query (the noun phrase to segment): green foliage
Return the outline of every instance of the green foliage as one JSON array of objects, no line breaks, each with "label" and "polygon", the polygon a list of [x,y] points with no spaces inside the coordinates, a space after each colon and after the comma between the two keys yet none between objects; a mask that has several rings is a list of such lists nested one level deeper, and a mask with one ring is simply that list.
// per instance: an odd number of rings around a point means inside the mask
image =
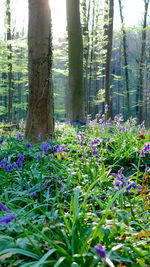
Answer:
[{"label": "green foliage", "polygon": [[[149,262],[148,223],[148,210],[145,205],[147,200],[144,196],[143,190],[148,190],[148,181],[144,183],[144,174],[149,175],[150,157],[150,151],[146,150],[144,158],[140,156],[145,146],[149,141],[150,133],[136,124],[133,118],[123,124],[121,116],[116,117],[113,124],[102,116],[93,121],[88,121],[87,126],[70,125],[66,123],[57,123],[56,128],[56,139],[37,144],[33,146],[25,140],[21,134],[11,128],[9,136],[5,134],[6,125],[1,126],[1,142],[0,175],[1,179],[0,192],[0,202],[4,203],[16,217],[9,224],[0,223],[1,234],[0,239],[0,254],[1,266],[49,266],[60,266],[64,267],[71,266],[105,266],[105,264],[118,266],[122,263],[128,267],[133,266],[148,266]],[[95,246],[100,244],[106,248],[106,257],[101,259],[96,253]],[[7,213],[1,209],[0,214],[0,221]],[[117,187],[118,181],[122,182],[121,187]]]}]

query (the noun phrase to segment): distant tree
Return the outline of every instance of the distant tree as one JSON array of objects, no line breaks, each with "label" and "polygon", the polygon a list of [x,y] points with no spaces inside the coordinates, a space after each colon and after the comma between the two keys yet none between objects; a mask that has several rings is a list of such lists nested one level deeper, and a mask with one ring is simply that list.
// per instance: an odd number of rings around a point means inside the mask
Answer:
[{"label": "distant tree", "polygon": [[143,120],[143,86],[144,75],[145,63],[146,48],[146,44],[147,28],[146,30],[147,24],[148,10],[149,4],[149,0],[144,0],[144,14],[143,23],[142,32],[141,49],[140,57],[139,70],[138,84],[137,95],[137,105],[138,103],[137,110],[139,118],[139,119],[140,124]]},{"label": "distant tree", "polygon": [[41,140],[45,140],[49,137],[52,137],[54,133],[53,102],[53,96],[51,75],[52,59],[52,46],[51,39],[52,41],[51,26],[51,17],[49,5],[49,0],[29,0],[29,18],[28,39],[29,61],[29,96],[28,111],[25,134],[27,139],[32,139],[32,142],[37,142],[39,137]]},{"label": "distant tree", "polygon": [[104,24],[104,30],[105,44],[103,48],[105,50],[106,50],[105,56],[104,73],[104,80],[105,98],[105,105],[108,105],[109,107],[107,114],[107,118],[108,117],[112,115],[111,101],[110,82],[110,71],[111,59],[112,49],[113,31],[113,24],[114,6],[114,0],[105,0],[105,5]]},{"label": "distant tree", "polygon": [[12,47],[11,42],[12,38],[11,29],[11,15],[10,4],[10,0],[7,0],[6,3],[6,24],[7,32],[6,36],[8,44],[7,46],[8,52],[8,57],[7,55],[8,61],[8,111],[7,118],[8,122],[10,122],[12,121],[12,117],[13,99],[13,91],[12,74]]},{"label": "distant tree", "polygon": [[85,104],[86,114],[88,114],[90,113],[89,106],[89,98],[90,92],[88,84],[88,73],[89,61],[90,43],[90,36],[89,29],[90,19],[91,1],[89,0],[88,4],[87,1],[88,0],[82,0],[82,27],[83,45],[83,66],[84,86]]},{"label": "distant tree", "polygon": [[82,33],[81,29],[80,12],[80,4],[79,0],[68,0],[66,1],[67,13],[67,22],[68,38],[68,42],[69,64],[69,81],[68,102],[68,116],[70,121],[73,122],[85,122],[85,117],[84,96],[83,74],[83,50]]},{"label": "distant tree", "polygon": [[125,27],[124,22],[123,12],[122,9],[123,9],[122,2],[123,1],[119,0],[120,17],[121,21],[122,38],[123,46],[124,63],[125,78],[125,82],[127,97],[127,114],[129,119],[130,115],[130,100],[129,83],[128,66],[128,62],[127,47],[127,39]]}]

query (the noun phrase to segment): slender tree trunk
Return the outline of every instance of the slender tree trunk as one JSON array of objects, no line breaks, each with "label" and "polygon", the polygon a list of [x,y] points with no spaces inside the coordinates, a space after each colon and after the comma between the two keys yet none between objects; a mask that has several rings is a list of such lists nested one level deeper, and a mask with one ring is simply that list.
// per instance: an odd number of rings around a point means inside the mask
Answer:
[{"label": "slender tree trunk", "polygon": [[68,103],[68,116],[70,121],[73,122],[84,123],[85,121],[84,93],[83,76],[83,50],[82,33],[81,28],[80,13],[80,9],[79,0],[73,1],[75,0],[68,0],[66,1],[67,13],[67,23],[68,35],[69,69],[69,82]]},{"label": "slender tree trunk", "polygon": [[130,100],[129,83],[128,67],[128,63],[127,48],[127,40],[126,33],[124,25],[124,19],[122,11],[122,4],[121,0],[119,0],[120,17],[121,21],[122,29],[123,47],[124,59],[125,75],[126,86],[127,98],[127,114],[129,119],[131,113],[130,110]]},{"label": "slender tree trunk", "polygon": [[139,117],[139,122],[140,124],[143,120],[143,78],[144,80],[145,59],[146,41],[146,34],[147,34],[146,30],[147,24],[148,8],[149,4],[149,0],[144,0],[144,18],[142,32],[142,36],[141,53],[140,57],[139,74],[138,86],[137,93],[137,99],[138,109],[137,109]]},{"label": "slender tree trunk", "polygon": [[93,7],[92,18],[92,26],[91,41],[91,46],[90,57],[89,72],[89,78],[88,93],[89,98],[87,112],[88,110],[88,114],[92,114],[92,91],[91,93],[92,89],[92,85],[93,71],[93,67],[94,51],[94,35],[95,19],[95,0],[93,0],[93,4],[92,9]]},{"label": "slender tree trunk", "polygon": [[83,24],[82,29],[83,27],[83,61],[84,79],[84,86],[85,102],[86,116],[89,112],[89,97],[88,80],[88,75],[89,57],[90,42],[89,31],[89,27],[90,15],[91,1],[89,0],[88,7],[87,6],[87,1],[85,0],[83,0],[82,5]]},{"label": "slender tree trunk", "polygon": [[6,3],[6,9],[7,27],[7,39],[8,43],[7,47],[8,51],[8,58],[7,56],[8,62],[8,111],[7,118],[8,122],[10,122],[12,121],[12,117],[13,99],[13,94],[12,73],[12,47],[11,43],[10,43],[12,39],[11,32],[11,17],[10,4],[10,0],[7,0]]},{"label": "slender tree trunk", "polygon": [[104,35],[106,38],[106,44],[104,47],[105,51],[106,49],[106,54],[104,68],[104,80],[105,98],[105,105],[108,105],[109,108],[107,113],[106,116],[107,118],[111,116],[112,116],[111,98],[110,83],[110,73],[111,59],[112,49],[113,31],[113,23],[114,5],[114,0],[105,0],[105,6],[106,12],[104,16]]},{"label": "slender tree trunk", "polygon": [[[21,106],[22,102],[22,86],[19,82],[18,84],[18,102],[19,106],[18,111],[18,120],[20,121],[22,118],[22,110]],[[19,71],[18,73],[18,81],[20,81],[22,76],[22,75]]]},{"label": "slender tree trunk", "polygon": [[53,137],[54,131],[53,97],[52,82],[51,74],[52,60],[52,45],[51,38],[52,40],[51,29],[51,18],[49,4],[49,0],[29,0],[29,23],[28,40],[29,62],[29,93],[28,112],[26,126],[26,138],[30,139],[34,142],[38,142],[39,138],[42,140],[45,140],[49,137]]}]

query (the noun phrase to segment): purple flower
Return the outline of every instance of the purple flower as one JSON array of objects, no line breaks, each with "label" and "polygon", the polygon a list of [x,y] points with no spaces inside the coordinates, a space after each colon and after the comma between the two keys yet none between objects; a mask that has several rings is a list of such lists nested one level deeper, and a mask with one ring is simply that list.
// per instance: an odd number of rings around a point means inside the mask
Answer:
[{"label": "purple flower", "polygon": [[44,154],[48,154],[48,150],[50,147],[50,145],[46,143],[43,143],[41,146],[42,149]]},{"label": "purple flower", "polygon": [[129,190],[134,189],[138,187],[136,183],[129,181],[128,181],[126,185],[128,185],[127,189]]},{"label": "purple flower", "polygon": [[7,171],[10,172],[13,170],[13,165],[11,164],[7,166]]},{"label": "purple flower", "polygon": [[5,168],[5,165],[6,167],[8,163],[6,158],[4,158],[0,163],[0,168]]},{"label": "purple flower", "polygon": [[37,157],[37,161],[41,161],[41,156],[39,154]]},{"label": "purple flower", "polygon": [[95,245],[96,252],[100,257],[101,258],[103,259],[106,258],[106,251],[105,253],[106,249],[104,246],[98,245],[96,247]]},{"label": "purple flower", "polygon": [[33,198],[37,196],[37,193],[36,192],[32,192],[28,195],[32,198]]},{"label": "purple flower", "polygon": [[126,177],[123,174],[123,172],[124,168],[122,168],[124,167],[120,168],[117,174],[114,173],[110,174],[116,178],[113,182],[114,185],[117,190],[121,189],[122,188],[127,187],[125,191],[129,193],[129,191],[133,189],[138,188],[138,185],[135,183],[131,181]]},{"label": "purple flower", "polygon": [[141,157],[145,157],[145,155],[149,150],[150,152],[150,142],[148,142],[147,144],[146,142],[144,149],[141,151],[140,156]]},{"label": "purple flower", "polygon": [[2,210],[8,213],[12,213],[11,212],[10,208],[9,210],[7,206],[0,202],[0,210]]},{"label": "purple flower", "polygon": [[86,140],[86,136],[85,132],[78,132],[76,138],[77,142],[81,143],[80,144],[80,146],[84,146],[83,145]]},{"label": "purple flower", "polygon": [[26,145],[26,148],[30,149],[31,148],[32,148],[31,142],[30,144],[29,141]]},{"label": "purple flower", "polygon": [[0,223],[4,224],[6,226],[14,219],[17,217],[13,214],[12,214],[10,209],[8,209],[8,207],[2,203],[0,203],[0,208],[1,210],[6,212],[10,214],[6,216],[1,219],[0,218]]},{"label": "purple flower", "polygon": [[21,153],[17,161],[17,167],[20,168],[23,164],[24,159],[24,155],[22,154]]},{"label": "purple flower", "polygon": [[114,123],[118,126],[120,123],[121,122],[123,121],[123,116],[120,112],[120,114],[117,114],[114,118]]},{"label": "purple flower", "polygon": [[16,140],[23,139],[25,137],[23,135],[19,133],[17,137],[16,136]]},{"label": "purple flower", "polygon": [[53,152],[56,153],[61,153],[66,152],[66,148],[64,144],[59,144],[61,145],[57,145],[52,148]]},{"label": "purple flower", "polygon": [[11,214],[4,217],[5,218],[0,219],[0,223],[4,224],[5,226],[9,226],[8,225],[12,220],[16,218],[17,217],[13,214]]}]

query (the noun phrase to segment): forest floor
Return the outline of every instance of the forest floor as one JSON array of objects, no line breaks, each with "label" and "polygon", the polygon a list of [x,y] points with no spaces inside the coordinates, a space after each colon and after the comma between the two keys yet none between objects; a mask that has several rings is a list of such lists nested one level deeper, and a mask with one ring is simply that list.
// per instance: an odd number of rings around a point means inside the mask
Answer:
[{"label": "forest floor", "polygon": [[33,145],[24,138],[24,128],[9,130],[6,125],[0,125],[0,206],[0,266],[5,267],[17,266],[22,267],[58,266],[65,267],[123,266],[144,267],[150,266],[149,260],[150,256],[149,251],[150,236],[149,223],[149,188],[150,166],[150,132],[145,129],[143,125],[137,125],[135,118],[124,122],[121,116],[117,115],[113,122],[105,121],[104,116],[93,121],[89,120],[86,126],[71,125],[67,123],[56,123],[56,139]]}]

